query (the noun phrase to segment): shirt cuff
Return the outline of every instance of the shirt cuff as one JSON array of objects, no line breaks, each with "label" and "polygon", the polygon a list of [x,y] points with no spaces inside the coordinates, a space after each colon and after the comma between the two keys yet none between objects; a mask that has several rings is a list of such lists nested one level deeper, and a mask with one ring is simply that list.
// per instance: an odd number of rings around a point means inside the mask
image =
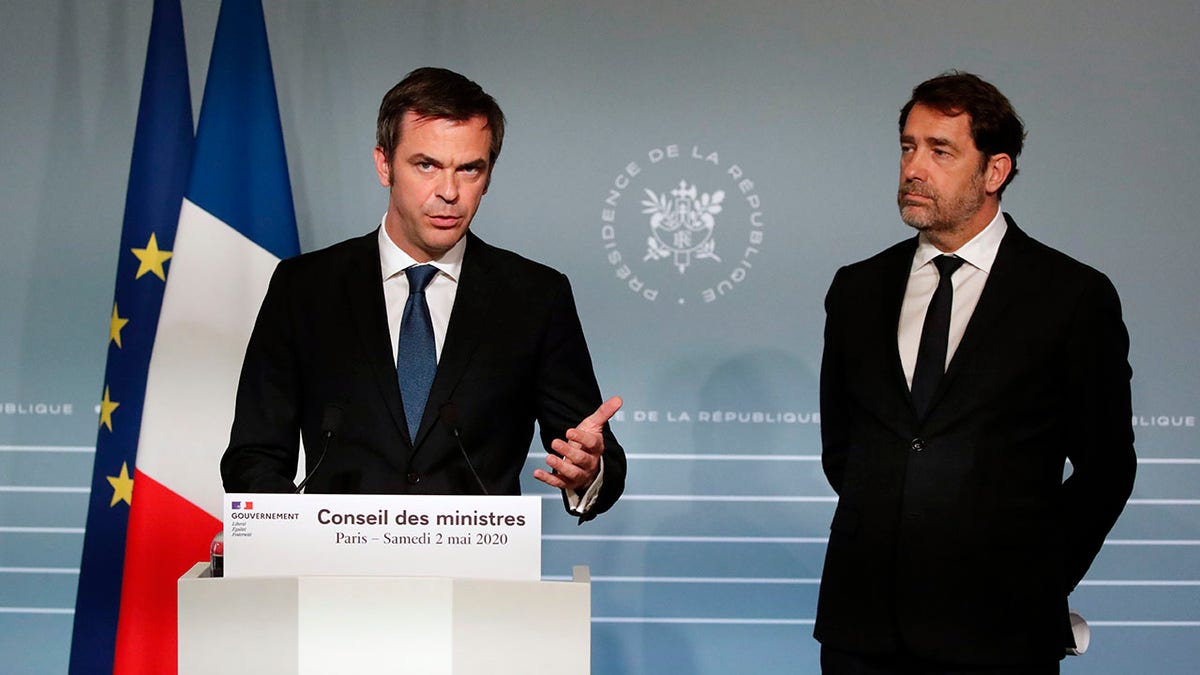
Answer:
[{"label": "shirt cuff", "polygon": [[1070,656],[1075,655],[1083,655],[1087,650],[1090,645],[1090,627],[1080,613],[1075,610],[1070,610],[1069,613],[1071,628],[1074,640],[1075,646],[1066,648],[1066,655]]},{"label": "shirt cuff", "polygon": [[577,515],[582,515],[586,513],[590,510],[597,500],[603,483],[604,469],[603,457],[600,457],[599,470],[596,477],[584,492],[582,496],[575,490],[564,490],[570,511]]}]

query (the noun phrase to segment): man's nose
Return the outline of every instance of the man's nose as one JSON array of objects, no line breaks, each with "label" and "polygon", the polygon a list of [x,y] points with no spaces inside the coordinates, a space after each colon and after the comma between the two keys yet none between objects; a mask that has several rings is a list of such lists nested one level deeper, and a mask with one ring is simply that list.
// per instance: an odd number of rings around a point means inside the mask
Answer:
[{"label": "man's nose", "polygon": [[919,181],[924,182],[927,177],[927,164],[928,158],[922,153],[917,150],[905,156],[901,163],[901,177],[904,182]]},{"label": "man's nose", "polygon": [[441,175],[437,189],[438,197],[449,203],[453,203],[458,200],[459,191],[459,187],[458,183],[459,179],[457,171],[447,170]]}]

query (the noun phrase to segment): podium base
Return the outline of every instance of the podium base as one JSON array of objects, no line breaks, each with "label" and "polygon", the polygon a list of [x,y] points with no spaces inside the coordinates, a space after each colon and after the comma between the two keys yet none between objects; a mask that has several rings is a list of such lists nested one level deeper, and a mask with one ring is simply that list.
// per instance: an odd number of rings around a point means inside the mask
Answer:
[{"label": "podium base", "polygon": [[573,582],[511,581],[442,578],[313,576],[254,578],[210,578],[208,563],[198,563],[178,581],[178,641],[179,673],[322,675],[330,673],[384,673],[432,675],[568,673],[590,673],[590,580],[586,567],[576,567]]}]

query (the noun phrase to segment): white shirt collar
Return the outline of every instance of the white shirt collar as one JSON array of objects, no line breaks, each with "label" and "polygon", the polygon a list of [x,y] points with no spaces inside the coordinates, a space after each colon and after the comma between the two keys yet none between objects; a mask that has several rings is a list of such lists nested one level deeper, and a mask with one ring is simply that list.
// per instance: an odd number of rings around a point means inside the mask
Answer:
[{"label": "white shirt collar", "polygon": [[[382,278],[386,280],[410,267],[418,264],[414,259],[396,245],[388,235],[382,220],[378,232],[378,244],[379,248]],[[463,236],[454,246],[439,258],[429,262],[441,272],[457,283],[460,276],[466,245],[466,236]]]},{"label": "white shirt collar", "polygon": [[[997,213],[986,227],[952,254],[964,259],[967,263],[988,274],[994,262],[1001,242],[1007,230],[1007,223],[998,207]],[[912,272],[922,267],[944,252],[936,248],[922,233],[918,239],[918,247],[913,259]]]}]

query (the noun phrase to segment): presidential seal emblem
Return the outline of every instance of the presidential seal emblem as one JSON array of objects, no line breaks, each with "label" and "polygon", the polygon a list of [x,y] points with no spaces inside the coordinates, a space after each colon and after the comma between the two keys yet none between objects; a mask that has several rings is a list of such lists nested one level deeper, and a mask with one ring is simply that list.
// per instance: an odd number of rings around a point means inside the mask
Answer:
[{"label": "presidential seal emblem", "polygon": [[601,211],[601,240],[617,281],[648,302],[682,305],[713,302],[730,294],[745,280],[763,241],[765,228],[761,200],[754,184],[737,163],[723,163],[718,152],[672,144],[649,150],[644,158],[627,163],[613,181]]},{"label": "presidential seal emblem", "polygon": [[723,190],[697,195],[696,186],[681,180],[678,187],[669,193],[657,194],[649,189],[644,190],[649,198],[642,201],[644,214],[652,214],[649,224],[653,235],[648,239],[648,249],[644,260],[657,260],[670,258],[681,274],[685,273],[693,258],[720,261],[715,251],[716,242],[713,236],[715,225],[715,215],[720,213],[725,194]]}]

